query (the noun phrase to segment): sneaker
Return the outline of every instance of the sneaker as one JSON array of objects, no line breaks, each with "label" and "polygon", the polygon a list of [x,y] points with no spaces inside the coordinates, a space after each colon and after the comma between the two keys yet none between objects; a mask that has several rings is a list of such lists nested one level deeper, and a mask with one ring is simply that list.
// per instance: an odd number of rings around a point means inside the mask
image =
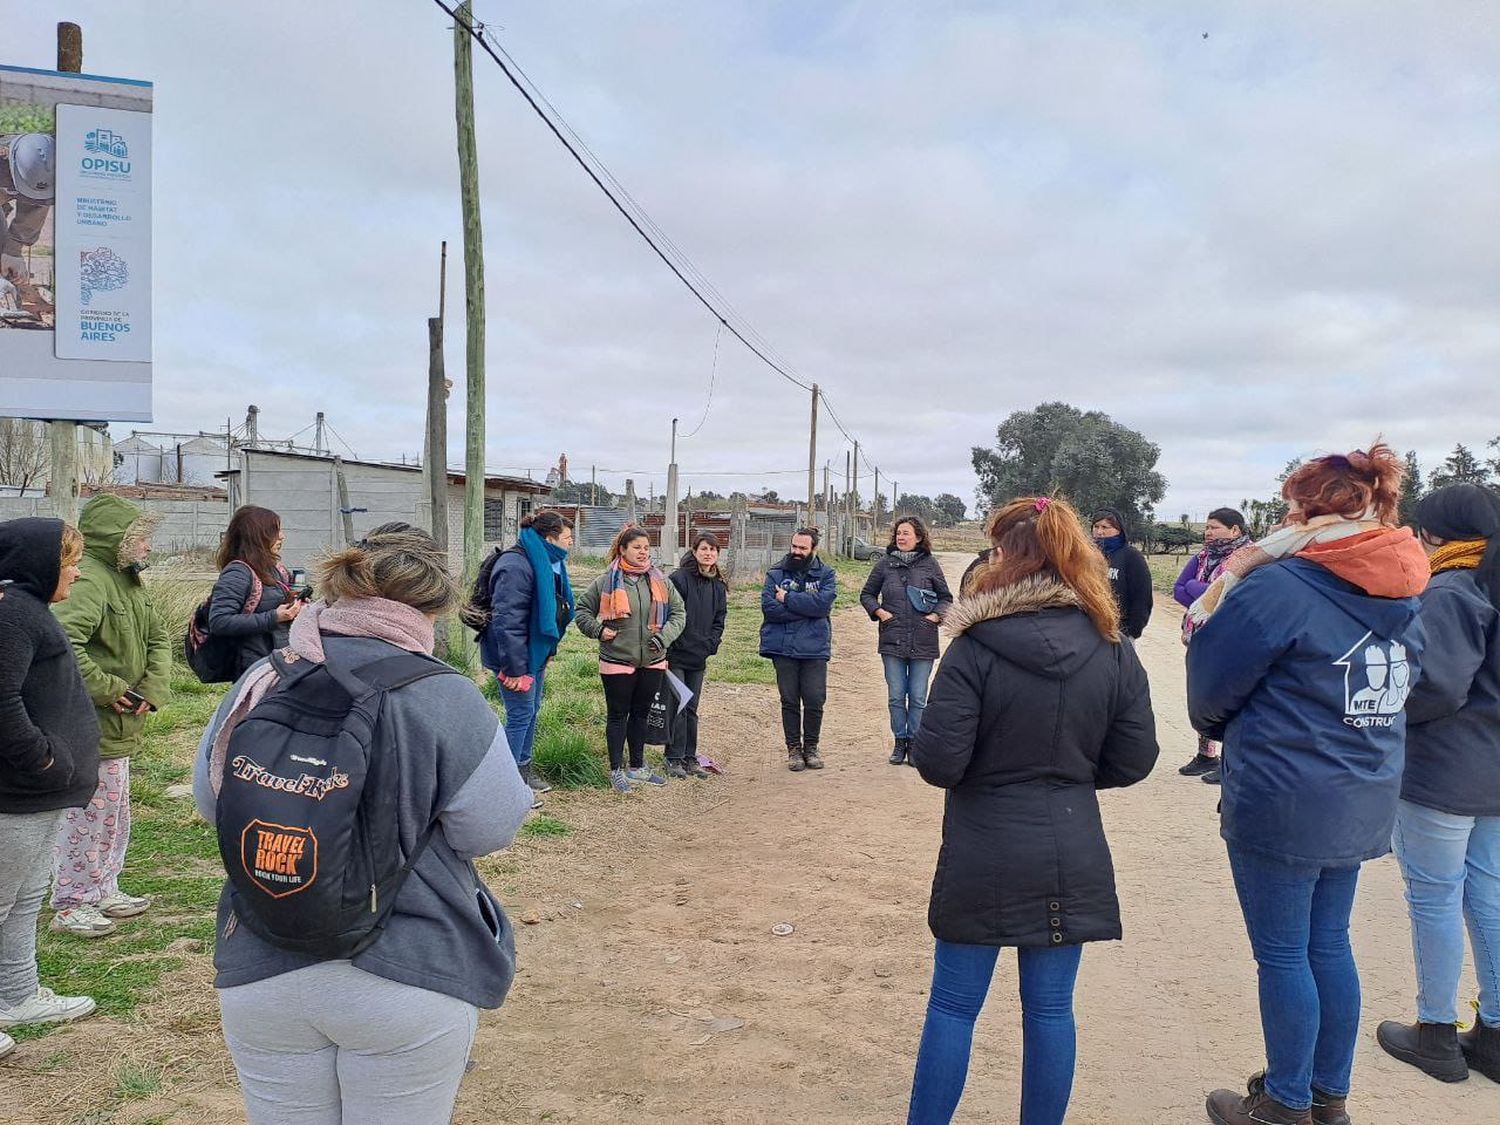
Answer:
[{"label": "sneaker", "polygon": [[16,1048],[16,1043],[14,1039],[4,1032],[0,1032],[0,1059],[11,1053]]},{"label": "sneaker", "polygon": [[824,769],[824,763],[819,753],[818,747],[814,745],[804,747],[803,754],[803,758],[807,769],[816,770]]},{"label": "sneaker", "polygon": [[614,792],[621,795],[629,795],[633,790],[624,770],[610,770],[610,784]]},{"label": "sneaker", "polygon": [[541,796],[536,790],[531,790],[531,802],[530,809],[533,811],[543,808],[543,802]]},{"label": "sneaker", "polygon": [[1221,785],[1221,772],[1219,767],[1215,766],[1212,770],[1201,775],[1200,779],[1203,783],[1211,785]]},{"label": "sneaker", "polygon": [[710,775],[709,771],[703,768],[695,756],[686,759],[683,765],[688,774],[699,779],[707,779]]},{"label": "sneaker", "polygon": [[528,762],[520,768],[521,775],[529,787],[536,793],[543,793],[550,792],[552,788],[546,781],[535,774],[534,763]]},{"label": "sneaker", "polygon": [[1216,756],[1212,757],[1199,753],[1186,764],[1178,769],[1179,774],[1190,777],[1195,776],[1201,776],[1218,769],[1219,764]]},{"label": "sneaker", "polygon": [[92,998],[84,996],[66,997],[57,996],[50,988],[39,987],[34,995],[22,1003],[10,1008],[0,1008],[0,1027],[8,1027],[20,1024],[65,1022],[87,1016],[96,1010],[96,1003]]},{"label": "sneaker", "polygon": [[626,771],[626,776],[629,782],[636,784],[647,784],[655,786],[663,786],[667,784],[667,779],[644,766],[639,768],[633,768]]},{"label": "sneaker", "polygon": [[53,932],[85,937],[103,937],[116,931],[116,924],[91,905],[60,909],[54,915],[49,926]]},{"label": "sneaker", "polygon": [[666,762],[666,776],[670,779],[678,779],[683,780],[687,779],[690,775],[683,761],[674,759]]},{"label": "sneaker", "polygon": [[133,896],[118,890],[115,893],[102,899],[97,905],[98,911],[108,918],[118,919],[139,916],[151,907],[153,899],[148,896]]}]

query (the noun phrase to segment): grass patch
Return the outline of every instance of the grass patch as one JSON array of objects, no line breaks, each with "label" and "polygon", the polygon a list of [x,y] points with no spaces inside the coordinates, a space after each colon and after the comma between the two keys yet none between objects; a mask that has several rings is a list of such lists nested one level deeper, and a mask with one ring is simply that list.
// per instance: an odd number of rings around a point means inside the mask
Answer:
[{"label": "grass patch", "polygon": [[570,835],[572,830],[566,823],[550,815],[543,813],[537,813],[526,821],[520,830],[519,836],[535,838],[558,837]]},{"label": "grass patch", "polygon": [[123,1101],[139,1098],[153,1097],[161,1092],[163,1084],[160,1070],[127,1060],[114,1071],[116,1095]]}]

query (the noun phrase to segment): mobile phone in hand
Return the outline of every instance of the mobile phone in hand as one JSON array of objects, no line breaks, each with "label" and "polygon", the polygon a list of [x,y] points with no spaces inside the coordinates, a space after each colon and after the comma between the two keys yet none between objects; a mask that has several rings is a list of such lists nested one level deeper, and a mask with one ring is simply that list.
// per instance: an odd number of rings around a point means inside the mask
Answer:
[{"label": "mobile phone in hand", "polygon": [[133,689],[130,689],[123,693],[122,699],[131,704],[133,708],[138,710],[142,704],[146,704],[149,710],[155,712],[157,708],[148,702],[145,697]]}]

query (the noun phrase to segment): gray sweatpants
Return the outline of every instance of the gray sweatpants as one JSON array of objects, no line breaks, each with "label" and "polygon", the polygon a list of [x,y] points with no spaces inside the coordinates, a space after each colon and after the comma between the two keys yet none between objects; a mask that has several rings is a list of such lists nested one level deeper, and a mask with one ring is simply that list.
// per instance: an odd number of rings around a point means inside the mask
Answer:
[{"label": "gray sweatpants", "polygon": [[0,814],[0,1007],[13,1007],[34,996],[39,984],[36,958],[37,920],[52,874],[52,852],[62,811],[22,814]]},{"label": "gray sweatpants", "polygon": [[240,1079],[250,1125],[442,1125],[449,1122],[477,1027],[478,1008],[454,997],[381,978],[354,967],[349,961],[330,961],[246,985],[219,990],[223,1031]]}]

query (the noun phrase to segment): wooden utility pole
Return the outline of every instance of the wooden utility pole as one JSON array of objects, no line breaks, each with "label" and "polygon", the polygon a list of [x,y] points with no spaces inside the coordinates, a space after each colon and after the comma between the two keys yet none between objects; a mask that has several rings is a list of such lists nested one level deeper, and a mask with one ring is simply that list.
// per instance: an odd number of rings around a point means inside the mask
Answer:
[{"label": "wooden utility pole", "polygon": [[883,499],[879,484],[880,472],[877,465],[874,470],[874,478],[873,489],[874,497],[872,507],[872,539],[877,537],[878,530],[881,525],[881,514]]},{"label": "wooden utility pole", "polygon": [[[50,452],[50,490],[54,517],[71,524],[77,524],[79,511],[78,428],[76,420],[55,420],[49,424]],[[56,29],[57,43],[57,70],[66,73],[82,73],[82,31],[80,25],[69,22],[59,22]]]},{"label": "wooden utility pole", "polygon": [[858,519],[859,515],[858,485],[859,469],[859,442],[855,439],[854,443],[852,463],[851,500],[851,527],[849,532],[851,539],[851,556],[852,558],[853,545],[852,541],[859,529]]},{"label": "wooden utility pole", "polygon": [[597,506],[597,467],[591,464],[591,506]]},{"label": "wooden utility pole", "polygon": [[485,394],[485,316],[483,247],[473,100],[472,43],[473,14],[470,0],[466,0],[457,7],[454,35],[455,75],[455,104],[463,228],[466,310],[466,433],[464,527],[464,555],[466,579],[472,580],[482,559],[485,542],[484,528],[486,407]]},{"label": "wooden utility pole", "polygon": [[333,460],[335,479],[337,503],[342,520],[343,547],[347,549],[354,541],[353,514],[342,458],[336,455]]},{"label": "wooden utility pole", "polygon": [[427,467],[428,499],[430,508],[429,529],[435,540],[446,549],[449,545],[447,459],[447,384],[445,376],[444,353],[446,286],[446,240],[441,245],[439,306],[438,317],[428,319],[429,361],[427,396],[427,449],[424,463]]},{"label": "wooden utility pole", "polygon": [[898,514],[899,498],[899,482],[893,482],[892,487],[892,519],[894,520]]},{"label": "wooden utility pole", "polygon": [[815,505],[816,489],[816,463],[817,431],[820,393],[818,385],[814,382],[811,393],[811,418],[807,489],[808,519],[810,524],[816,525],[816,509]]}]

